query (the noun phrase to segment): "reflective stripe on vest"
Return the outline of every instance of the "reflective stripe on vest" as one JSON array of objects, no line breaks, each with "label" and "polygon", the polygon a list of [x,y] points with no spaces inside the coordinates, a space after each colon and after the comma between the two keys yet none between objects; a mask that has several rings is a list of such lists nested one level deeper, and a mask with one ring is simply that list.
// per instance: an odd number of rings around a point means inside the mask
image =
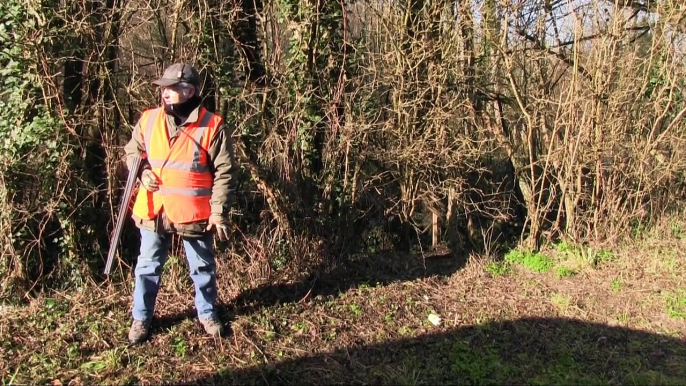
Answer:
[{"label": "reflective stripe on vest", "polygon": [[203,196],[211,196],[212,190],[211,188],[186,189],[182,188],[169,188],[164,186],[160,186],[160,193],[164,195],[181,195],[194,197]]},{"label": "reflective stripe on vest", "polygon": [[210,215],[210,206],[209,202],[212,192],[213,177],[210,168],[207,150],[222,121],[220,117],[201,107],[197,122],[181,128],[174,142],[170,143],[165,114],[162,108],[145,111],[141,119],[141,128],[144,128],[144,140],[148,161],[153,171],[160,180],[160,189],[153,193],[141,188],[134,204],[134,214],[145,219],[153,219],[163,207],[170,221],[177,224],[206,220]]}]

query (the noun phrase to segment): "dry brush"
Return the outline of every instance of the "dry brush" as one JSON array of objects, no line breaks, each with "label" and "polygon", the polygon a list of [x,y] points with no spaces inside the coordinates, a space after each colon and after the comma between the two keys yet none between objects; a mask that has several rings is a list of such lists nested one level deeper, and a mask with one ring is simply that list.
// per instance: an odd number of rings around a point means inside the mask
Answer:
[{"label": "dry brush", "polygon": [[[273,268],[310,268],[356,252],[448,243],[456,254],[471,249],[490,252],[517,239],[531,247],[562,237],[578,241],[613,242],[683,206],[684,137],[684,7],[675,1],[659,1],[642,8],[631,2],[536,0],[420,0],[369,2],[336,0],[204,1],[192,3],[170,0],[65,2],[42,0],[10,1],[0,7],[0,61],[4,65],[0,129],[4,137],[0,183],[3,287],[5,293],[91,280],[101,265],[123,181],[122,149],[142,109],[158,104],[160,98],[149,82],[174,61],[194,62],[204,76],[205,107],[222,114],[231,125],[242,170],[234,221],[240,230],[227,250],[252,262],[266,279]],[[136,233],[130,229],[124,238],[124,255],[135,255]]]}]

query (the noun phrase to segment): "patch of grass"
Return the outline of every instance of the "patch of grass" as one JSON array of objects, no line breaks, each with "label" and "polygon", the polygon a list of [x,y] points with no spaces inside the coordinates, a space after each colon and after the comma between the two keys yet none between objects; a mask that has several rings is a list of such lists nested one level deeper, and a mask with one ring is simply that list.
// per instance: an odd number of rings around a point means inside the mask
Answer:
[{"label": "patch of grass", "polygon": [[405,354],[403,359],[398,367],[399,370],[393,379],[392,378],[393,382],[399,385],[416,385],[419,383],[421,376],[421,372],[422,360],[416,356],[409,354]]},{"label": "patch of grass", "polygon": [[126,348],[113,348],[115,349],[107,350],[80,365],[80,370],[91,375],[96,375],[103,372],[115,369],[121,365],[125,357],[128,353]]},{"label": "patch of grass", "polygon": [[588,260],[591,265],[596,266],[601,263],[605,263],[613,261],[615,259],[615,255],[612,251],[604,250],[595,251],[588,247]]},{"label": "patch of grass", "polygon": [[611,284],[611,288],[612,292],[616,292],[615,293],[620,291],[622,287],[622,281],[618,278],[616,278],[612,280]]},{"label": "patch of grass", "polygon": [[568,295],[556,293],[551,296],[551,302],[557,306],[562,312],[566,311],[570,304],[570,296]]},{"label": "patch of grass", "polygon": [[639,239],[643,237],[647,232],[649,228],[648,224],[639,220],[635,219],[632,219],[630,223],[631,231],[631,235],[633,239]]},{"label": "patch of grass", "polygon": [[21,366],[19,366],[12,372],[11,376],[6,379],[4,373],[0,378],[0,383],[3,385],[11,385],[15,384],[15,380],[19,371],[21,368]]},{"label": "patch of grass", "polygon": [[388,313],[386,313],[384,317],[384,320],[386,324],[390,324],[394,323],[395,319],[394,313],[390,312]]},{"label": "patch of grass", "polygon": [[666,303],[667,313],[670,318],[677,319],[686,319],[686,292],[682,289],[677,289],[674,293],[669,293],[666,297]]},{"label": "patch of grass", "polygon": [[489,262],[484,268],[487,273],[494,277],[504,276],[511,273],[511,269],[506,263],[502,262]]},{"label": "patch of grass", "polygon": [[558,278],[570,277],[576,274],[576,272],[572,269],[565,267],[558,267],[556,270],[556,274]]},{"label": "patch of grass", "polygon": [[370,289],[372,286],[367,282],[363,282],[358,285],[358,289],[361,291],[368,289]]},{"label": "patch of grass", "polygon": [[79,345],[77,342],[73,342],[68,345],[67,350],[67,357],[69,361],[75,360],[80,354]]},{"label": "patch of grass", "polygon": [[59,370],[61,366],[59,359],[53,356],[49,356],[43,353],[34,353],[28,358],[28,363],[31,373],[35,377],[41,376],[44,377],[54,377],[55,372]]},{"label": "patch of grass", "polygon": [[185,339],[181,337],[174,337],[172,341],[171,346],[175,354],[179,357],[185,357],[187,353],[188,349],[188,345]]},{"label": "patch of grass", "polygon": [[658,265],[658,269],[662,272],[661,274],[669,276],[679,280],[682,274],[683,270],[683,266],[684,260],[679,258],[677,251],[673,248],[666,250],[660,248],[656,252],[656,256],[655,258]]},{"label": "patch of grass", "polygon": [[682,386],[684,385],[684,381],[682,378],[669,376],[655,371],[647,371],[644,373],[634,374],[630,374],[625,381],[625,384],[632,385],[659,385]]},{"label": "patch of grass", "polygon": [[[569,370],[579,367],[573,356],[568,353],[560,353],[555,357],[555,361],[548,366],[545,367],[541,373],[535,374],[529,382],[530,385],[535,385],[564,384],[568,377]],[[525,360],[525,357],[520,359]]]},{"label": "patch of grass", "polygon": [[[616,377],[625,377],[627,373],[618,369],[639,368],[633,375],[645,375],[646,371],[639,366],[632,366],[625,356],[609,355],[615,349],[613,345],[596,346],[595,340],[587,347],[578,344],[593,330],[580,329],[550,329],[550,325],[543,329],[537,329],[534,324],[528,326],[530,332],[522,333],[516,328],[498,323],[488,323],[448,337],[425,338],[413,343],[403,345],[403,350],[395,352],[386,351],[382,360],[374,359],[362,360],[358,368],[363,380],[376,384],[450,384],[459,378],[460,384],[485,385],[516,384],[547,385],[586,384],[611,384]],[[608,337],[613,341],[622,335]],[[522,345],[522,338],[526,339],[526,345]]]},{"label": "patch of grass", "polygon": [[415,329],[411,327],[407,326],[402,326],[398,329],[398,333],[402,336],[413,336],[414,334]]},{"label": "patch of grass", "polygon": [[455,342],[450,352],[451,372],[457,379],[482,380],[486,383],[496,382],[496,383],[508,381],[508,374],[514,372],[514,369],[510,368],[507,361],[504,361],[495,347],[489,347],[473,349],[465,342]]},{"label": "patch of grass", "polygon": [[291,327],[292,330],[298,332],[304,333],[308,331],[308,326],[303,322],[295,322]]},{"label": "patch of grass", "polygon": [[95,374],[99,373],[103,371],[107,368],[107,363],[102,360],[96,359],[84,363],[80,366],[80,370],[88,374]]},{"label": "patch of grass", "polygon": [[361,313],[362,315],[362,309],[359,305],[355,304],[352,304],[348,306],[350,310],[354,315],[359,316]]},{"label": "patch of grass", "polygon": [[517,263],[532,271],[542,273],[550,271],[554,265],[552,259],[540,253],[534,252],[526,252],[514,250],[509,252],[505,256],[505,261],[509,263]]},{"label": "patch of grass", "polygon": [[589,246],[583,245],[576,245],[563,241],[554,246],[556,251],[561,254],[572,258],[572,259],[584,264],[589,264],[595,267],[602,263],[613,261],[615,257],[613,252],[608,250],[597,250]]},{"label": "patch of grass", "polygon": [[183,259],[177,255],[170,253],[163,267],[163,275],[171,275],[182,269],[183,264],[181,263]]},{"label": "patch of grass", "polygon": [[565,241],[558,242],[560,243],[555,244],[555,248],[559,253],[563,253],[572,252],[574,248],[572,245]]},{"label": "patch of grass", "polygon": [[328,342],[332,342],[336,340],[338,336],[336,330],[334,329],[325,334],[324,337],[324,341]]},{"label": "patch of grass", "polygon": [[678,222],[672,222],[670,226],[671,236],[677,239],[682,239],[684,235],[683,230]]}]

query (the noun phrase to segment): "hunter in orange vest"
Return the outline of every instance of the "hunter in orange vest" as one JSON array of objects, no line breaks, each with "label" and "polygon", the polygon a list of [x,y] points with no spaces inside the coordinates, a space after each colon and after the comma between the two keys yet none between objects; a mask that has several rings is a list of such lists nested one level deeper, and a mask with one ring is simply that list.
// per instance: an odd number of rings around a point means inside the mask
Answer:
[{"label": "hunter in orange vest", "polygon": [[200,95],[200,75],[193,66],[186,64],[174,64],[166,69],[162,77],[152,83],[161,87],[162,106],[143,112],[125,149],[129,162],[136,154],[144,158],[139,177],[141,185],[134,202],[133,218],[141,232],[141,246],[135,269],[135,282],[132,315],[133,319],[128,339],[133,344],[142,342],[148,338],[163,266],[166,260],[172,235],[177,233],[183,240],[191,277],[195,286],[195,304],[199,320],[207,333],[219,337],[225,330],[215,311],[217,293],[213,243],[213,231],[223,240],[229,238],[227,214],[235,195],[235,174],[237,170],[231,138],[222,118],[202,107]]}]

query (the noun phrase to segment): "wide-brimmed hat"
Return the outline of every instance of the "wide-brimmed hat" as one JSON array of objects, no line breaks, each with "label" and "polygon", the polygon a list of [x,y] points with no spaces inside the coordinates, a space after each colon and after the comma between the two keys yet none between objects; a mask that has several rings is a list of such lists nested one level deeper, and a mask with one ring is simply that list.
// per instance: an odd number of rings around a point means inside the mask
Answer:
[{"label": "wide-brimmed hat", "polygon": [[181,63],[177,63],[168,67],[161,78],[154,81],[151,83],[162,87],[166,87],[182,83],[187,83],[200,88],[200,77],[198,72],[192,65]]}]

